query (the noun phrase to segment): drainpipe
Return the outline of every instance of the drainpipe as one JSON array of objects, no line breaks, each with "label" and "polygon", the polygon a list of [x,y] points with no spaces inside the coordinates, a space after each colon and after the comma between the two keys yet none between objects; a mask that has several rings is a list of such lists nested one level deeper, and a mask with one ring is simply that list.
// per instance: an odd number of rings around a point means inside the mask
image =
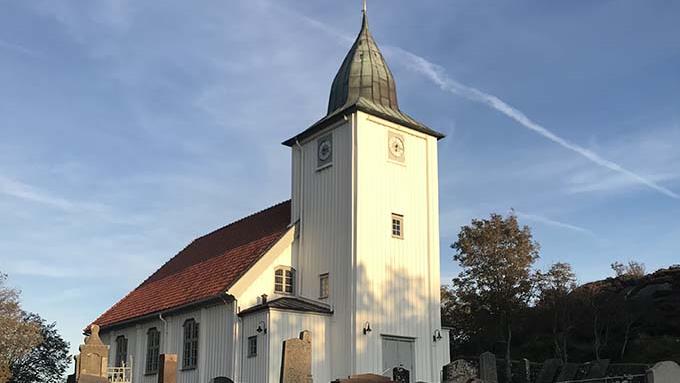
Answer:
[{"label": "drainpipe", "polygon": [[159,313],[158,317],[161,322],[162,320],[164,329],[163,334],[163,353],[167,353],[167,344],[168,346],[167,335],[168,332],[167,327],[167,320],[164,319],[162,313]]},{"label": "drainpipe", "polygon": [[298,196],[298,223],[300,232],[299,235],[299,241],[298,250],[296,258],[297,264],[295,266],[297,270],[295,274],[298,283],[296,283],[298,292],[302,292],[303,282],[301,266],[299,259],[303,248],[303,238],[304,234],[303,227],[304,199],[303,195],[304,181],[304,151],[298,139],[296,139],[295,144],[300,152],[300,154]]}]

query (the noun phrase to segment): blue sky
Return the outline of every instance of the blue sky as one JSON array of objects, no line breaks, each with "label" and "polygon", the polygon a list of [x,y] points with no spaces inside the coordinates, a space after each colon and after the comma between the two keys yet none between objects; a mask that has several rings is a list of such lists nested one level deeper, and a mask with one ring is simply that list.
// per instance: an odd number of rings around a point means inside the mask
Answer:
[{"label": "blue sky", "polygon": [[[243,216],[290,197],[289,151],[279,143],[308,126],[324,115],[331,81],[360,26],[360,1],[249,0],[245,1],[18,1],[0,0],[0,270],[10,275],[10,283],[23,290],[24,307],[54,321],[75,350],[81,339],[79,330],[196,237]],[[449,280],[456,272],[450,248],[460,226],[494,211],[505,213],[512,207],[542,245],[540,267],[562,260],[572,263],[581,282],[608,276],[611,261],[639,259],[651,270],[680,262],[680,44],[680,3],[665,1],[532,1],[369,0],[370,27],[396,76],[401,109],[449,136],[440,142],[440,172],[442,280]]]}]

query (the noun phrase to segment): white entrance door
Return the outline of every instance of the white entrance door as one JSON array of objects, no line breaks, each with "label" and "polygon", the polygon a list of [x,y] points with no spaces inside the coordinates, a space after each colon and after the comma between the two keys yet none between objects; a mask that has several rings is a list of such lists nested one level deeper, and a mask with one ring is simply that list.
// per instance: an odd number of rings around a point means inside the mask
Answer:
[{"label": "white entrance door", "polygon": [[383,370],[386,376],[392,377],[392,371],[394,367],[402,367],[410,371],[410,378],[411,382],[415,382],[415,346],[413,338],[403,338],[399,337],[383,336],[382,343],[382,348]]}]

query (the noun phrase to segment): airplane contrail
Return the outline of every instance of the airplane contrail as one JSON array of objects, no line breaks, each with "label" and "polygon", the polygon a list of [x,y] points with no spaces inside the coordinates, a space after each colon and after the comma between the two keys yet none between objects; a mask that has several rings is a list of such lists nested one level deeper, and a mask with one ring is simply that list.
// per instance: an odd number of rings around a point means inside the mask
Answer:
[{"label": "airplane contrail", "polygon": [[398,47],[386,47],[385,51],[398,57],[402,63],[431,80],[443,90],[466,98],[472,101],[482,103],[507,116],[526,128],[535,132],[553,142],[584,157],[594,163],[598,165],[622,174],[667,196],[676,199],[680,199],[680,195],[639,174],[627,169],[616,163],[606,159],[594,152],[577,144],[571,142],[561,137],[539,124],[533,121],[522,112],[495,96],[469,86],[459,83],[447,75],[444,68],[421,57]]}]

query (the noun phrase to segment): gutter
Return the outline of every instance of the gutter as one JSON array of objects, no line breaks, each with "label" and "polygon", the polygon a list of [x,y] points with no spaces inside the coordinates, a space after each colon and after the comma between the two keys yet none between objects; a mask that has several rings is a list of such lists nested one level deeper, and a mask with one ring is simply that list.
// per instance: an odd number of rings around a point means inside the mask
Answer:
[{"label": "gutter", "polygon": [[[166,316],[180,311],[189,310],[200,306],[212,304],[218,304],[221,302],[225,302],[225,299],[230,300],[235,300],[233,296],[222,292],[221,294],[204,299],[179,306],[157,311],[134,318],[106,325],[100,325],[100,330],[107,330],[135,323],[153,320],[162,316]],[[95,322],[88,326],[84,331],[85,336],[89,334],[91,325],[98,324]]]}]

